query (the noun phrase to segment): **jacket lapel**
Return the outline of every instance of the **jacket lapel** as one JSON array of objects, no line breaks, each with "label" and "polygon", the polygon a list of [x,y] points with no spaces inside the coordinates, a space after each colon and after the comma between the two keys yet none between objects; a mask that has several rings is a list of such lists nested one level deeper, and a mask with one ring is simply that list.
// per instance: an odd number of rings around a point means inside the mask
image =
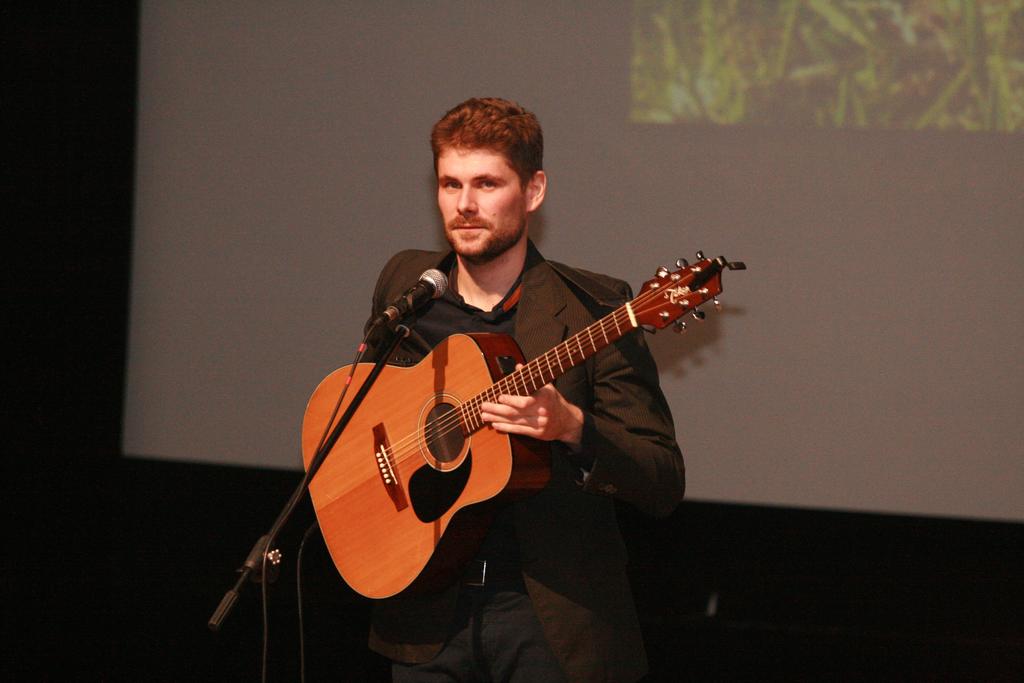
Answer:
[{"label": "jacket lapel", "polygon": [[530,241],[523,277],[523,288],[515,323],[515,337],[528,361],[546,352],[565,339],[567,326],[561,317],[566,305],[564,286],[559,277],[546,262]]}]

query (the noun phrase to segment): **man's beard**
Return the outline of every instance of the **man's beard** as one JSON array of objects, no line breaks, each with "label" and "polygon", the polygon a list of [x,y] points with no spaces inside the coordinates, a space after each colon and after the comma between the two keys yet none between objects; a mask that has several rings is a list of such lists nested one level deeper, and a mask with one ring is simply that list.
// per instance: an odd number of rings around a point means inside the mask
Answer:
[{"label": "man's beard", "polygon": [[[465,262],[475,265],[482,265],[492,261],[506,252],[520,241],[525,233],[526,221],[522,220],[516,229],[504,232],[496,231],[490,222],[480,221],[465,222],[457,220],[446,225],[446,238],[453,249]],[[467,252],[465,248],[458,243],[453,235],[454,230],[459,227],[479,227],[486,230],[484,237],[472,246],[473,251]]]}]

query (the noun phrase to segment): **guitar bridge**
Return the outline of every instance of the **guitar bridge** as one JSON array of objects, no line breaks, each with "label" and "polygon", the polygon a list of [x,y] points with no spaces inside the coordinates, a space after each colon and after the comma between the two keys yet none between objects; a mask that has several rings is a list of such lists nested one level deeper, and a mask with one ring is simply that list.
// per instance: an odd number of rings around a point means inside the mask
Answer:
[{"label": "guitar bridge", "polygon": [[408,507],[408,500],[404,490],[398,479],[386,430],[382,422],[373,427],[375,459],[381,480],[394,504],[397,511]]}]

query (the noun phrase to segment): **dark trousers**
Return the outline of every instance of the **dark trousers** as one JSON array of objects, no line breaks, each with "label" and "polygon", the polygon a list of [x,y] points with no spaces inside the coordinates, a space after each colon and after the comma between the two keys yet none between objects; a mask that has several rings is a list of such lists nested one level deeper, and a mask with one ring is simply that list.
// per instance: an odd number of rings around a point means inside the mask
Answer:
[{"label": "dark trousers", "polygon": [[512,587],[504,586],[462,587],[452,633],[439,654],[430,662],[415,665],[392,663],[393,683],[565,683],[565,676],[545,638],[529,597],[521,585]]}]

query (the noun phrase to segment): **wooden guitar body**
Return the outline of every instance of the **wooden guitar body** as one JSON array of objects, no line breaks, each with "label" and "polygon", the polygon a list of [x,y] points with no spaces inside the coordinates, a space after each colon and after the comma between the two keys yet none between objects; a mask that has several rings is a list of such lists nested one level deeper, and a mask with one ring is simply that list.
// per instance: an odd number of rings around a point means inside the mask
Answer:
[{"label": "wooden guitar body", "polygon": [[[504,435],[485,425],[466,425],[458,408],[502,378],[517,363],[525,362],[513,339],[504,335],[476,334],[450,336],[414,367],[386,366],[310,484],[310,495],[331,557],[345,580],[356,591],[370,598],[390,597],[410,587],[430,590],[452,580],[476,550],[490,520],[491,505],[468,507],[478,503],[515,498],[544,487],[550,475],[549,447],[537,441]],[[340,416],[372,368],[372,363],[357,364],[346,401],[336,413],[335,404],[352,366],[343,367],[328,375],[315,390],[306,409],[302,430],[302,453],[308,468],[333,413]],[[447,540],[443,552],[435,553],[444,536]]]}]

